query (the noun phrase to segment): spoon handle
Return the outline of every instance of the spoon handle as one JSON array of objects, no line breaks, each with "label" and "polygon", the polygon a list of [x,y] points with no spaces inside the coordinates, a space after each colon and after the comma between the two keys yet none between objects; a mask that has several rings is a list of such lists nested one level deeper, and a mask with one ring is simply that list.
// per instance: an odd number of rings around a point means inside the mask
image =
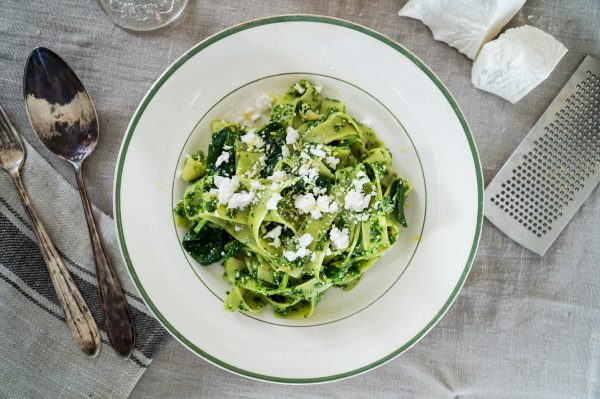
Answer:
[{"label": "spoon handle", "polygon": [[99,353],[101,343],[98,328],[88,307],[74,282],[70,273],[64,264],[36,212],[25,188],[18,172],[11,174],[24,207],[31,221],[34,232],[36,236],[53,285],[66,316],[67,325],[81,350],[89,356],[94,357]]},{"label": "spoon handle", "polygon": [[115,351],[124,357],[128,357],[134,348],[135,340],[135,330],[132,316],[119,280],[112,267],[101,239],[93,216],[91,206],[83,178],[80,164],[75,164],[76,178],[84,209],[96,264],[102,311],[107,335]]}]

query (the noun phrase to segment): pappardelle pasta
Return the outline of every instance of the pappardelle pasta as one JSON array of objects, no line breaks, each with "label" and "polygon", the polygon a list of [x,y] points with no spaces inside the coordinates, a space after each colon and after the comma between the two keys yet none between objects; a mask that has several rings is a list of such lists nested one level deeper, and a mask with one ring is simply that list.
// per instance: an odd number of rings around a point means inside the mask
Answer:
[{"label": "pappardelle pasta", "polygon": [[[216,119],[211,125],[212,139],[205,156],[202,150],[188,156],[180,177],[189,183],[183,197],[174,210],[177,226],[188,228],[182,240],[182,247],[202,265],[207,266],[223,260],[224,276],[232,284],[225,301],[225,309],[258,312],[270,304],[278,317],[298,318],[309,317],[327,290],[334,286],[350,290],[368,269],[395,243],[402,228],[407,226],[404,213],[405,200],[411,189],[408,183],[391,170],[391,153],[377,139],[373,128],[346,114],[344,102],[321,96],[321,88],[301,79],[279,98],[263,94],[257,99],[256,106],[245,113],[244,118],[236,123]],[[261,126],[253,126],[263,119],[267,121]]]}]

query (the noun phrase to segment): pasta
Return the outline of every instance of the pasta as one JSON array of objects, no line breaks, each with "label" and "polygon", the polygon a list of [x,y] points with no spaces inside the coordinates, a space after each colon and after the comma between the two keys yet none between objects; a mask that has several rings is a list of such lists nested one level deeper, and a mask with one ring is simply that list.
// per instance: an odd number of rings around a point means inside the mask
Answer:
[{"label": "pasta", "polygon": [[[189,228],[182,240],[182,247],[203,266],[223,260],[224,276],[232,285],[225,301],[225,309],[258,312],[270,304],[278,317],[302,318],[311,316],[323,295],[332,287],[351,289],[384,252],[397,241],[401,229],[407,226],[404,213],[405,200],[412,188],[391,170],[391,153],[377,139],[372,128],[348,115],[342,101],[321,97],[321,88],[301,79],[276,101],[263,94],[257,102],[257,109],[246,114],[246,118],[238,123],[216,120],[211,123],[212,139],[206,155],[201,151],[188,156],[180,177],[189,182],[183,197],[174,210],[177,226]],[[247,119],[261,121],[260,110],[271,111],[264,125],[255,127],[248,124]]]}]

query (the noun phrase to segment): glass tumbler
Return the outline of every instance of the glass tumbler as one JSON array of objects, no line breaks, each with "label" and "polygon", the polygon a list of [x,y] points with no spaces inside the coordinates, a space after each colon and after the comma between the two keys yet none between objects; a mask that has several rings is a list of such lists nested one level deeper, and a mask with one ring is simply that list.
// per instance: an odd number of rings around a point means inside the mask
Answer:
[{"label": "glass tumbler", "polygon": [[179,17],[186,6],[188,0],[97,0],[102,9],[114,23],[126,29],[138,31],[148,31],[157,29],[163,27],[172,22]]}]

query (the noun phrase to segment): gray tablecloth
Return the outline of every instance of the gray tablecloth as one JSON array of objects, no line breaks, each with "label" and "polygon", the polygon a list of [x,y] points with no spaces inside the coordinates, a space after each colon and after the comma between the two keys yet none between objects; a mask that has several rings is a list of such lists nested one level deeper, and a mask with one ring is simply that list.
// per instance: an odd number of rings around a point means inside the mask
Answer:
[{"label": "gray tablecloth", "polygon": [[[514,244],[486,221],[475,265],[460,296],[443,320],[419,344],[399,358],[370,373],[349,380],[319,386],[297,387],[276,386],[247,380],[225,372],[192,355],[173,339],[164,347],[131,394],[137,398],[190,397],[246,397],[250,398],[291,397],[524,397],[533,398],[600,397],[600,195],[596,190],[543,259]],[[406,46],[432,67],[455,95],[471,126],[480,152],[485,180],[489,181],[572,73],[585,54],[600,55],[600,2],[593,0],[528,1],[508,26],[532,24],[555,36],[570,50],[550,78],[515,106],[470,85],[471,61],[446,45],[433,40],[427,28],[419,22],[396,16],[404,1],[292,1],[189,1],[188,9],[176,25],[153,33],[130,33],[113,26],[93,1],[67,0],[0,0],[0,102],[7,108],[26,137],[72,183],[71,171],[63,163],[50,159],[33,136],[23,112],[21,80],[25,60],[32,47],[43,44],[57,50],[76,69],[96,102],[102,127],[100,144],[89,161],[86,177],[93,202],[108,215],[112,214],[112,181],[118,148],[131,114],[150,85],[168,65],[193,44],[219,30],[251,18],[284,13],[316,13],[345,18],[375,28]]]}]

